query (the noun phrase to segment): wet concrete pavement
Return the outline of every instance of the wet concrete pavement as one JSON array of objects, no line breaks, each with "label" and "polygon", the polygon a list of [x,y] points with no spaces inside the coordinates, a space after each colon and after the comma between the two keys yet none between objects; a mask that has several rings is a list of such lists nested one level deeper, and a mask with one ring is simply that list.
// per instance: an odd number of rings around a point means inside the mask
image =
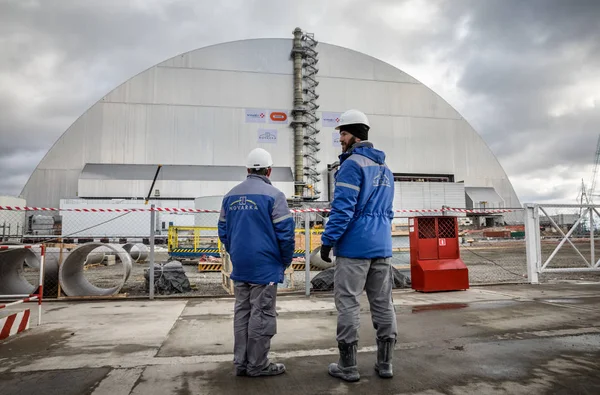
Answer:
[{"label": "wet concrete pavement", "polygon": [[0,344],[0,394],[7,394],[255,394],[499,394],[600,394],[600,284],[506,285],[474,288],[465,292],[425,294],[398,290],[394,295],[400,333],[395,355],[395,378],[383,381],[374,373],[375,341],[366,299],[362,305],[359,353],[360,382],[349,384],[327,376],[327,364],[336,360],[335,325],[337,315],[330,295],[307,298],[296,296],[278,297],[278,334],[273,340],[271,357],[286,364],[288,372],[282,376],[254,379],[234,376],[232,366],[232,299],[84,302],[55,302],[45,304],[44,324]]}]

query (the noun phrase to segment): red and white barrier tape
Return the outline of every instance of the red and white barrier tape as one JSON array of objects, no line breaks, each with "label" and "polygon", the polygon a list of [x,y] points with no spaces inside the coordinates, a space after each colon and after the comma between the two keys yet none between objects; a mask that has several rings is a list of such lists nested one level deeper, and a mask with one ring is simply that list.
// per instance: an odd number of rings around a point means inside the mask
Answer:
[{"label": "red and white barrier tape", "polygon": [[30,313],[30,309],[23,310],[25,311],[14,314],[8,316],[0,319],[0,340],[2,340],[21,332],[29,329]]},{"label": "red and white barrier tape", "polygon": [[455,212],[466,213],[506,213],[515,211],[516,210],[508,209],[466,209],[450,208],[446,208],[445,211]]},{"label": "red and white barrier tape", "polygon": [[[21,299],[14,302],[4,304],[0,304],[0,309],[2,309],[11,306],[23,303],[29,303],[27,302],[38,301],[38,303],[40,299],[38,295],[32,295],[32,296]],[[7,296],[5,295],[0,295],[0,296],[5,297]]]},{"label": "red and white barrier tape", "polygon": [[[49,208],[30,207],[8,206],[0,206],[0,211],[4,210],[9,211],[54,211],[75,212],[98,213],[108,213],[147,212],[151,211],[175,213],[219,213],[219,210],[192,209],[184,208],[133,208],[129,209],[93,208],[71,208],[67,209]],[[490,213],[505,213],[515,211],[508,209],[468,209],[446,208],[440,209],[415,209],[393,210],[397,213],[441,213],[448,212],[471,213],[477,213],[481,214]],[[323,209],[310,208],[306,209],[291,209],[290,211],[294,213],[313,212],[329,212],[331,209]]]},{"label": "red and white barrier tape", "polygon": [[38,245],[0,245],[0,250],[15,249],[21,249],[25,248],[28,249],[41,247]]}]

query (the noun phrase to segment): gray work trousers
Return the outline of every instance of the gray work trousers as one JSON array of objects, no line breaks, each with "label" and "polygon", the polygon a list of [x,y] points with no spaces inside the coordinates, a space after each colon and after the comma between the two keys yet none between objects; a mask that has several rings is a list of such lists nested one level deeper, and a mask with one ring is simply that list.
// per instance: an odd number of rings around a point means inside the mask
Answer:
[{"label": "gray work trousers", "polygon": [[337,331],[337,342],[353,343],[359,340],[358,330],[360,325],[360,308],[359,297],[365,289],[370,306],[372,322],[378,339],[397,338],[397,327],[395,310],[392,299],[393,274],[391,268],[390,258],[366,259],[359,259],[347,258],[337,256],[334,275],[334,294],[336,307],[338,312]]},{"label": "gray work trousers", "polygon": [[276,307],[277,285],[254,284],[236,281],[234,291],[235,296],[234,319],[234,363],[238,371],[246,370],[248,375],[252,376],[257,374],[269,365],[268,355],[270,348],[271,339],[277,332],[276,313]]}]

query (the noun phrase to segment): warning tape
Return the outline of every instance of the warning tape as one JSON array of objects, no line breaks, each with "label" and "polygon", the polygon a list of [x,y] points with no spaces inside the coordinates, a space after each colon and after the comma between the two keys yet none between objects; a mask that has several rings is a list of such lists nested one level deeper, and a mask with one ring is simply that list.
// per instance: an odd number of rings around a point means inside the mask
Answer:
[{"label": "warning tape", "polygon": [[468,213],[504,213],[516,211],[512,209],[462,209],[452,208],[448,208],[444,210],[447,211],[453,212]]},{"label": "warning tape", "polygon": [[180,248],[175,248],[171,250],[168,252],[179,253],[218,253],[219,251],[218,249],[214,248],[210,249],[206,249]]},{"label": "warning tape", "polygon": [[[0,206],[0,210],[11,211],[57,211],[72,212],[109,213],[114,212],[118,213],[137,212],[147,212],[151,211],[177,213],[220,213],[220,210],[191,209],[183,208],[129,208],[125,209],[97,208],[69,208],[65,209],[32,207],[10,206]],[[472,213],[484,214],[487,213],[506,213],[516,211],[512,209],[463,209],[446,207],[441,209],[410,209],[394,210],[395,213],[442,213],[449,212]],[[309,208],[305,209],[290,209],[290,212],[294,213],[317,212],[330,212],[330,209],[324,209]]]},{"label": "warning tape", "polygon": [[198,266],[198,271],[201,272],[217,272],[221,271],[222,267],[222,264],[213,264],[199,263]]},{"label": "warning tape", "polygon": [[1,309],[18,304],[31,302],[35,301],[39,301],[39,296],[37,295],[32,295],[32,296],[22,299],[18,300],[14,302],[4,304],[0,304],[0,309]]},{"label": "warning tape", "polygon": [[41,247],[38,245],[0,245],[0,250],[15,249],[24,249],[22,248],[28,249]]},{"label": "warning tape", "polygon": [[[305,269],[305,263],[292,263],[291,266],[295,271],[304,271]],[[310,270],[313,271],[323,271],[324,269],[318,267],[313,265],[310,265]]]}]

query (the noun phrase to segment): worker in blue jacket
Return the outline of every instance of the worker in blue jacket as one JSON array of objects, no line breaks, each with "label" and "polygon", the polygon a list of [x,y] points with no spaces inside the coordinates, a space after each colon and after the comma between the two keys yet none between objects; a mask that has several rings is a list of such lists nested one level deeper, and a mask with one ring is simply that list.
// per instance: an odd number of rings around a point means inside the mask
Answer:
[{"label": "worker in blue jacket", "polygon": [[276,306],[277,284],[283,282],[285,269],[292,263],[295,242],[294,231],[295,225],[284,194],[272,185],[269,179],[273,162],[270,154],[265,149],[257,148],[250,152],[247,160],[248,178],[235,187],[224,197],[218,225],[219,237],[231,259],[232,265],[231,279],[235,282],[234,333],[234,363],[237,376],[270,376],[285,373],[285,366],[280,363],[271,363],[268,358],[271,339],[276,333]]},{"label": "worker in blue jacket", "polygon": [[363,290],[366,290],[370,306],[372,320],[377,336],[377,360],[375,368],[380,377],[389,378],[393,376],[392,365],[392,356],[397,334],[396,316],[392,300],[392,290],[393,280],[390,259],[392,255],[391,222],[393,218],[394,175],[386,165],[384,152],[374,148],[372,143],[368,142],[369,122],[365,114],[356,110],[348,110],[340,116],[340,125],[335,128],[340,131],[340,140],[343,152],[340,156],[340,165],[335,177],[335,188],[329,219],[322,237],[321,258],[330,263],[332,247],[336,257],[334,277],[334,297],[338,313],[337,328],[337,338],[339,353],[339,361],[328,366],[330,375],[349,381],[358,381],[360,377],[356,363],[360,309],[359,298]]}]

